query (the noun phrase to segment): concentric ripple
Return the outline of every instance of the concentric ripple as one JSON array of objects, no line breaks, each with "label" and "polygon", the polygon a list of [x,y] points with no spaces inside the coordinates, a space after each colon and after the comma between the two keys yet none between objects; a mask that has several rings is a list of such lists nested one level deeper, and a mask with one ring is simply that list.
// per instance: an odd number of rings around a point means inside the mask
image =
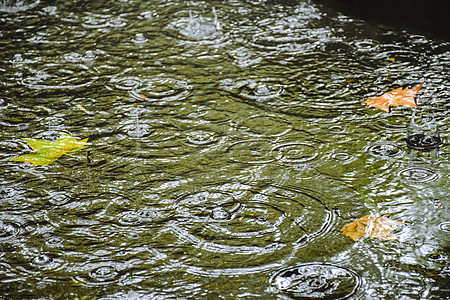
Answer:
[{"label": "concentric ripple", "polygon": [[0,242],[10,241],[15,239],[20,233],[21,230],[21,226],[13,222],[7,221],[1,221],[0,219]]},{"label": "concentric ripple", "polygon": [[329,264],[311,263],[307,264],[303,264],[293,267],[283,269],[274,274],[270,279],[271,284],[278,290],[296,299],[347,299],[357,292],[361,284],[361,278],[353,271],[346,268]]},{"label": "concentric ripple", "polygon": [[263,164],[268,163],[274,161],[274,159],[271,155],[271,149],[273,145],[271,141],[264,139],[251,139],[237,142],[233,144],[228,148],[228,152],[232,161],[250,164]]},{"label": "concentric ripple", "polygon": [[255,115],[241,120],[240,120],[239,124],[239,129],[245,132],[250,135],[257,136],[265,136],[269,137],[282,136],[289,132],[292,126],[284,119],[280,117],[273,115]]},{"label": "concentric ripple", "polygon": [[175,221],[172,225],[172,231],[182,243],[188,243],[212,255],[219,256],[223,265],[227,268],[236,268],[241,260],[251,260],[250,265],[256,264],[262,259],[264,265],[277,262],[280,257],[290,257],[297,249],[305,247],[319,236],[327,232],[331,224],[332,214],[319,199],[299,190],[286,190],[281,187],[272,186],[260,192],[250,192],[251,188],[243,185],[234,190],[222,191],[220,186],[215,189],[209,189],[184,195],[175,200],[173,208]]},{"label": "concentric ripple", "polygon": [[179,101],[185,99],[190,93],[192,88],[190,84],[185,81],[171,78],[154,78],[145,80],[138,85],[130,88],[131,92],[131,96],[136,99],[141,100],[151,101],[152,103],[157,102],[163,104],[170,102]]},{"label": "concentric ripple", "polygon": [[216,134],[212,132],[204,130],[197,130],[199,131],[194,131],[187,133],[186,140],[187,143],[191,145],[198,146],[202,146],[209,145],[217,141]]},{"label": "concentric ripple", "polygon": [[376,157],[382,158],[395,157],[399,157],[403,155],[403,149],[394,143],[390,142],[378,142],[366,147],[366,151],[367,151],[371,154]]},{"label": "concentric ripple", "polygon": [[280,101],[280,97],[284,94],[285,90],[284,85],[279,83],[279,80],[267,78],[268,79],[252,80],[247,80],[236,83],[232,89],[232,92],[236,94],[236,96],[242,99],[247,102],[256,103],[258,102],[263,103],[271,102],[275,100]]},{"label": "concentric ripple", "polygon": [[70,90],[90,86],[97,78],[96,74],[88,67],[80,64],[76,64],[68,66],[67,65],[51,64],[47,64],[36,70],[31,69],[23,74],[23,77],[21,83],[26,86],[33,89],[55,89]]},{"label": "concentric ripple", "polygon": [[290,143],[286,144],[280,145],[272,149],[272,156],[276,159],[281,162],[288,163],[302,163],[311,161],[317,158],[319,154],[315,146],[311,144],[303,143]]},{"label": "concentric ripple", "polygon": [[95,268],[89,272],[89,277],[95,280],[95,281],[102,282],[113,280],[118,274],[117,269],[110,265],[102,265]]},{"label": "concentric ripple", "polygon": [[407,182],[414,183],[419,183],[430,182],[436,180],[439,176],[439,172],[438,174],[435,170],[428,168],[422,167],[416,166],[418,167],[412,167],[404,169],[399,172],[399,176],[403,177]]}]

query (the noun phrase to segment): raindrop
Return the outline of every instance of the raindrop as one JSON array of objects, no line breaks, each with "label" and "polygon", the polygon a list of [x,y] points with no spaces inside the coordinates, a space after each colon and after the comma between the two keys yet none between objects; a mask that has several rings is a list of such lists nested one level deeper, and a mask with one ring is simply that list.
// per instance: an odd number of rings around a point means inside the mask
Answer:
[{"label": "raindrop", "polygon": [[56,236],[49,236],[47,237],[46,238],[46,244],[51,247],[55,247],[62,246],[64,239],[60,237]]},{"label": "raindrop", "polygon": [[89,67],[92,67],[95,61],[96,57],[95,53],[93,51],[89,50],[87,50],[82,60],[85,65]]},{"label": "raindrop", "polygon": [[94,279],[98,281],[106,281],[111,279],[117,276],[119,274],[118,273],[114,267],[108,265],[104,265],[96,268],[89,272],[89,276]]},{"label": "raindrop", "polygon": [[413,167],[405,169],[404,169],[399,172],[399,175],[408,181],[413,182],[429,182],[434,180],[438,178],[440,176],[439,175],[435,170],[427,168],[421,167]]},{"label": "raindrop", "polygon": [[132,42],[139,46],[141,46],[145,44],[148,40],[142,33],[138,33],[136,34],[134,39],[132,39]]},{"label": "raindrop", "polygon": [[282,162],[293,163],[302,163],[316,159],[318,155],[317,149],[312,145],[304,143],[290,143],[288,144],[280,145],[272,149],[272,156],[278,160]]},{"label": "raindrop", "polygon": [[189,18],[186,20],[180,20],[178,25],[180,34],[188,38],[195,40],[212,40],[218,37],[221,33],[220,28],[220,24],[214,7],[212,11],[214,18],[212,21],[205,19],[201,16],[195,17],[193,16],[192,11],[189,11]]},{"label": "raindrop", "polygon": [[394,157],[399,157],[403,155],[403,149],[393,143],[389,142],[379,142],[374,144],[367,147],[367,151],[374,156],[381,158]]},{"label": "raindrop", "polygon": [[347,299],[356,293],[360,285],[361,280],[357,274],[350,270],[342,267],[331,265],[315,263],[311,263],[283,269],[274,274],[270,280],[272,285],[284,293],[292,297],[302,299]]},{"label": "raindrop", "polygon": [[47,265],[53,261],[53,259],[47,255],[43,254],[40,254],[32,259],[31,263],[38,266],[42,266]]}]

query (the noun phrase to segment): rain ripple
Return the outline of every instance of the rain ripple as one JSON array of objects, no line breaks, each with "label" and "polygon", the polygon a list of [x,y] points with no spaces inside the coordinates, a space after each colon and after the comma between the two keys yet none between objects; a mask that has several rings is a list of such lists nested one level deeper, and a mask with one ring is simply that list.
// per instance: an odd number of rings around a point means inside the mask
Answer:
[{"label": "rain ripple", "polygon": [[361,285],[361,279],[353,270],[330,264],[312,263],[309,263],[283,269],[275,273],[270,279],[271,284],[278,290],[287,295],[296,299],[347,299],[356,294]]}]

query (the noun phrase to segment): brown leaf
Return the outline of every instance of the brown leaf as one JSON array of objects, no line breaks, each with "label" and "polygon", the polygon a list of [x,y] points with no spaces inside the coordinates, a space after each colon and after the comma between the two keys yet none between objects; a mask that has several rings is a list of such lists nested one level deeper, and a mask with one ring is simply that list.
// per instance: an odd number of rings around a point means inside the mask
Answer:
[{"label": "brown leaf", "polygon": [[363,102],[362,103],[376,108],[381,109],[389,113],[390,106],[401,106],[413,108],[418,108],[415,101],[414,96],[418,93],[421,88],[423,83],[412,89],[407,89],[398,88],[384,94],[376,98],[370,98]]},{"label": "brown leaf", "polygon": [[405,223],[396,221],[390,219],[388,215],[379,216],[375,214],[371,214],[354,221],[351,223],[344,226],[341,230],[344,235],[348,236],[354,240],[354,241],[358,241],[362,236],[367,235],[368,237],[381,239],[382,240],[396,240],[392,236],[391,227],[397,225]]}]

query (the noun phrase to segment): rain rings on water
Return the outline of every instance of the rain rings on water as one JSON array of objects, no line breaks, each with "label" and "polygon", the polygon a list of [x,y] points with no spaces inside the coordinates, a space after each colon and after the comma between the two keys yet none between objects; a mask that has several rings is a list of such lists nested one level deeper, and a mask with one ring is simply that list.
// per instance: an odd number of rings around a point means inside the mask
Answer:
[{"label": "rain rings on water", "polygon": [[285,163],[303,163],[311,161],[317,158],[319,154],[316,148],[313,144],[303,143],[288,143],[286,144],[280,145],[273,148],[271,152],[273,157],[274,157],[279,161]]},{"label": "rain rings on water", "polygon": [[238,129],[244,132],[249,135],[261,137],[271,137],[282,136],[288,133],[292,128],[288,121],[281,117],[274,115],[254,115],[250,117],[237,120]]},{"label": "rain rings on water", "polygon": [[[169,34],[173,34],[177,35],[182,38],[186,38],[192,41],[202,41],[206,42],[208,41],[212,42],[222,35],[221,27],[216,13],[215,8],[212,8],[212,12],[215,17],[211,20],[210,18],[205,18],[198,14],[189,10],[189,17],[183,17],[171,23],[167,27],[169,30]],[[178,15],[187,13],[183,11],[176,14]]]},{"label": "rain rings on water", "polygon": [[361,279],[356,273],[349,269],[342,267],[329,264],[312,263],[308,263],[280,270],[273,275],[270,279],[271,284],[278,290],[287,295],[296,299],[347,299],[356,294],[361,284]]},{"label": "rain rings on water", "polygon": [[0,220],[0,242],[6,242],[14,240],[21,232],[21,226],[15,223],[16,222]]},{"label": "rain rings on water", "polygon": [[192,87],[188,82],[182,80],[178,80],[173,78],[155,77],[155,78],[144,80],[142,82],[138,83],[130,88],[130,93],[133,98],[137,100],[141,100],[150,101],[151,103],[166,104],[170,103],[173,104],[181,104],[179,101],[183,100],[190,94]]},{"label": "rain rings on water", "polygon": [[90,86],[98,77],[89,67],[79,64],[71,65],[68,69],[67,65],[51,64],[42,65],[39,69],[26,68],[22,78],[21,83],[26,86],[33,89],[46,89],[69,90]]},{"label": "rain rings on water", "polygon": [[15,13],[33,8],[39,4],[41,2],[38,0],[31,1],[23,0],[2,0],[0,3],[0,12],[13,13]]},{"label": "rain rings on water", "polygon": [[98,282],[105,282],[113,280],[119,273],[118,272],[114,266],[107,264],[103,265],[101,265],[96,267],[89,272],[89,277]]},{"label": "rain rings on water", "polygon": [[392,142],[378,142],[373,144],[366,147],[366,151],[367,151],[372,155],[379,158],[388,158],[401,157],[403,154],[403,149],[394,143]]},{"label": "rain rings on water", "polygon": [[413,184],[414,183],[421,183],[430,182],[435,180],[440,177],[439,173],[438,173],[433,169],[420,166],[415,166],[413,167],[407,168],[400,171],[398,175],[405,179],[407,183],[408,182]]},{"label": "rain rings on water", "polygon": [[265,139],[251,139],[247,140],[240,141],[230,145],[227,152],[229,153],[231,161],[244,163],[249,164],[265,164],[274,161],[274,159],[271,155],[271,150],[273,146],[272,141]]},{"label": "rain rings on water", "polygon": [[[286,190],[281,187],[270,187],[260,192],[248,192],[253,189],[244,185],[233,185],[226,191],[221,191],[225,186],[184,195],[174,201],[173,208],[175,220],[172,224],[172,230],[182,243],[188,243],[216,257],[220,255],[221,265],[225,268],[230,270],[239,267],[242,260],[253,261],[252,265],[262,260],[266,263],[275,263],[280,259],[289,258],[298,248],[310,246],[316,238],[328,232],[332,218],[332,213],[322,204],[320,199],[306,193]],[[234,256],[224,255],[230,253]]]}]

